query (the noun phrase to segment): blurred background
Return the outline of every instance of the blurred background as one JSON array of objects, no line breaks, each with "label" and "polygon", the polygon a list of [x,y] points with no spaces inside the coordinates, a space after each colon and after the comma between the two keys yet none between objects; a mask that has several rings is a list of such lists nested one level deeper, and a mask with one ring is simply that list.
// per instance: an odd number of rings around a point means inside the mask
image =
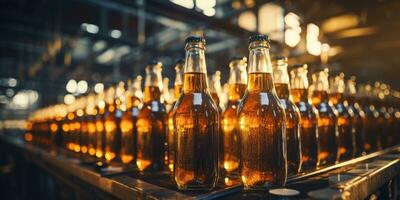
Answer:
[{"label": "blurred background", "polygon": [[400,86],[399,77],[400,56],[397,55],[400,48],[400,1],[392,0],[283,0],[279,1],[243,0],[34,0],[2,0],[0,4],[0,127],[23,126],[23,120],[32,109],[60,102],[71,103],[75,97],[139,75],[144,75],[144,67],[149,60],[158,59],[164,64],[163,75],[170,78],[170,87],[173,83],[174,73],[173,65],[176,59],[184,56],[184,38],[191,34],[205,35],[207,42],[207,65],[209,74],[219,69],[222,73],[222,83],[226,82],[228,75],[228,61],[233,55],[248,56],[247,36],[257,33],[268,34],[271,40],[273,55],[281,54],[289,57],[289,64],[308,63],[312,67],[321,64],[321,54],[330,56],[328,62],[332,73],[343,71],[347,76],[356,75],[358,82],[371,82],[383,80],[397,90]]}]

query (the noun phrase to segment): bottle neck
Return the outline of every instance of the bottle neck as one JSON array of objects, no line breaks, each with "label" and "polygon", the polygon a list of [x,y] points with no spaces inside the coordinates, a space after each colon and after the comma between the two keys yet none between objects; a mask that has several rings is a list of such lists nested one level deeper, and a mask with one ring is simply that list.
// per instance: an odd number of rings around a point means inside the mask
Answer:
[{"label": "bottle neck", "polygon": [[248,88],[249,92],[271,92],[274,90],[274,86],[272,74],[272,66],[269,51],[267,46],[262,42],[254,42],[250,44],[249,63],[249,67],[248,71],[249,73]]},{"label": "bottle neck", "polygon": [[208,92],[207,81],[207,72],[206,67],[205,52],[204,48],[194,44],[190,44],[186,49],[186,55],[185,59],[184,72],[183,93],[193,93],[204,92],[202,93]]},{"label": "bottle neck", "polygon": [[186,51],[185,64],[184,69],[184,73],[192,73],[190,72],[198,73],[202,73],[207,74],[206,68],[205,51],[205,50],[199,47],[188,47]]},{"label": "bottle neck", "polygon": [[160,101],[161,97],[161,93],[163,86],[162,81],[161,70],[161,66],[159,65],[149,65],[146,69],[146,76],[144,94],[144,103],[148,103],[152,101]]},{"label": "bottle neck", "polygon": [[267,47],[261,45],[259,46],[251,45],[256,47],[254,47],[250,49],[249,58],[249,67],[248,72],[251,73],[267,73],[272,74],[272,65],[271,63],[269,51]]},{"label": "bottle neck", "polygon": [[155,86],[145,86],[144,93],[144,103],[149,103],[153,101],[160,101],[161,97],[161,92],[159,87]]},{"label": "bottle neck", "polygon": [[285,63],[280,63],[283,61],[278,61],[278,63],[274,65],[273,70],[273,75],[274,83],[286,84],[289,85],[289,76],[287,70],[287,64]]}]

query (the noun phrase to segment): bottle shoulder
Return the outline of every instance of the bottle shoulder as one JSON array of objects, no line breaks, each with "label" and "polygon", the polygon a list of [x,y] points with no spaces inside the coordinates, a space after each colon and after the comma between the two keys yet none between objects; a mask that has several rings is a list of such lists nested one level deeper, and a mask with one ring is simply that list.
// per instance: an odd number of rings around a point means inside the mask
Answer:
[{"label": "bottle shoulder", "polygon": [[285,115],[284,109],[281,102],[280,101],[277,96],[273,93],[250,93],[246,92],[242,100],[239,105],[238,113],[239,115],[244,114],[255,114],[260,116],[263,115],[270,115],[276,117],[284,117]]},{"label": "bottle shoulder", "polygon": [[203,92],[199,93],[191,93],[185,94],[183,93],[176,102],[174,108],[174,113],[185,113],[193,111],[198,112],[202,111],[210,113],[218,113],[218,109],[210,94]]}]

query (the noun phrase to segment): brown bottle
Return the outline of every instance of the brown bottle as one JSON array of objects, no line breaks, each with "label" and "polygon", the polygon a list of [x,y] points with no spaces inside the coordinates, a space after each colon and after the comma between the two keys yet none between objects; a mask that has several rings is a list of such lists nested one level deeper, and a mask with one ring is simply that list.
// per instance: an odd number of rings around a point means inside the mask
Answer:
[{"label": "brown bottle", "polygon": [[323,166],[335,164],[339,159],[339,139],[337,123],[337,116],[335,108],[331,104],[329,100],[328,92],[329,88],[328,75],[328,68],[324,68],[316,71],[312,76],[314,89],[312,95],[312,100],[313,104],[317,109],[319,114],[318,125],[319,145],[320,149],[319,154],[319,161],[320,166]]},{"label": "brown bottle", "polygon": [[388,113],[388,108],[384,101],[386,101],[384,91],[387,87],[385,83],[375,82],[373,90],[373,94],[375,99],[374,104],[379,115],[377,122],[379,128],[377,133],[379,138],[380,146],[379,144],[380,149],[384,149],[389,147],[390,146],[391,134],[390,126],[391,120],[391,116],[389,112]]},{"label": "brown bottle", "polygon": [[273,76],[275,87],[276,93],[282,104],[285,110],[286,118],[286,135],[287,153],[287,157],[288,175],[294,175],[300,172],[302,163],[301,137],[300,119],[300,115],[299,111],[297,107],[294,103],[290,91],[289,76],[287,70],[287,57],[277,57],[273,65]]},{"label": "brown bottle", "polygon": [[240,143],[239,120],[237,114],[238,105],[246,90],[247,78],[247,57],[236,57],[231,60],[229,65],[230,69],[230,74],[228,82],[229,86],[228,99],[228,103],[226,108],[222,116],[221,123],[223,138],[222,137],[223,148],[223,152],[221,156],[223,159],[223,168],[226,174],[226,175],[237,174],[239,173],[240,155]]},{"label": "brown bottle", "polygon": [[102,92],[98,94],[97,98],[96,109],[96,113],[97,113],[95,118],[96,128],[96,152],[95,154],[97,158],[103,158],[104,154],[104,119],[105,109],[105,104],[104,97],[105,99],[105,94],[106,93]]},{"label": "brown bottle", "polygon": [[75,147],[74,139],[75,131],[75,116],[76,116],[74,111],[75,111],[74,105],[72,104],[68,106],[68,112],[66,122],[68,125],[68,130],[66,133],[66,138],[65,136],[67,143],[67,149],[71,151],[74,151]]},{"label": "brown bottle", "polygon": [[109,162],[115,159],[117,154],[116,139],[116,137],[118,129],[118,124],[116,118],[115,119],[116,106],[114,102],[115,89],[114,87],[110,87],[106,92],[105,101],[105,110],[103,118],[104,122],[104,158],[105,158],[107,162]]},{"label": "brown bottle", "polygon": [[144,102],[143,106],[139,112],[136,125],[137,127],[137,141],[136,164],[140,171],[149,170],[161,170],[164,166],[165,143],[166,113],[165,106],[160,102],[162,87],[162,79],[161,75],[162,65],[160,62],[150,62],[146,68],[146,76],[144,94]]},{"label": "brown bottle", "polygon": [[352,119],[354,118],[354,113],[346,108],[344,101],[344,89],[345,91],[344,74],[342,73],[338,75],[330,78],[330,85],[329,98],[335,108],[336,108],[338,120],[338,130],[340,141],[339,153],[340,155],[340,161],[343,161],[351,159],[354,157],[355,147],[355,136]]},{"label": "brown bottle", "polygon": [[364,146],[365,140],[365,128],[363,125],[363,123],[365,119],[365,115],[359,104],[356,100],[356,93],[357,93],[355,85],[355,77],[353,77],[348,80],[347,80],[345,89],[344,93],[344,97],[345,99],[344,104],[349,111],[349,112],[353,113],[352,117],[351,118],[351,125],[354,131],[354,142],[355,147],[354,156],[358,157],[365,154]]},{"label": "brown bottle", "polygon": [[280,101],[275,92],[272,74],[272,66],[269,53],[269,43],[267,35],[257,35],[249,38],[249,48],[250,52],[249,56],[248,81],[247,89],[241,102],[238,110],[241,144],[241,166],[240,170],[241,180],[244,185],[244,190],[256,189],[260,189],[264,190],[276,186],[281,186],[285,184],[287,176],[286,143],[285,124],[286,124],[285,113]]},{"label": "brown bottle", "polygon": [[91,94],[87,96],[87,103],[85,113],[86,113],[87,133],[87,142],[88,154],[91,156],[95,156],[96,150],[96,124],[95,117],[97,113],[95,108],[96,102],[95,95]]},{"label": "brown bottle", "polygon": [[77,141],[77,145],[78,143],[80,148],[79,148],[81,153],[85,154],[88,153],[88,133],[86,117],[85,109],[86,105],[86,98],[84,97],[82,97],[77,100],[78,107],[79,107],[77,111],[77,120],[80,125],[80,129],[78,130]]},{"label": "brown bottle", "polygon": [[128,89],[125,94],[121,100],[121,109],[123,113],[120,123],[121,135],[121,146],[120,155],[122,163],[126,164],[130,163],[135,160],[136,150],[136,133],[137,129],[136,126],[137,118],[139,110],[139,106],[141,106],[142,93],[141,92],[141,80],[143,79],[139,75],[135,80],[133,84],[128,80]]},{"label": "brown bottle", "polygon": [[174,84],[174,101],[172,105],[172,109],[171,109],[168,114],[168,118],[167,143],[167,150],[168,164],[168,168],[171,174],[173,174],[174,170],[175,145],[174,138],[174,133],[173,112],[173,108],[176,101],[180,96],[182,91],[183,83],[183,73],[184,61],[185,60],[181,59],[176,62],[175,67],[176,74]]},{"label": "brown bottle", "polygon": [[376,109],[372,102],[372,89],[371,85],[367,84],[368,85],[360,85],[359,88],[360,102],[363,110],[365,114],[365,119],[363,123],[363,125],[365,128],[365,141],[364,148],[366,152],[366,153],[370,153],[374,152],[378,150],[379,143],[378,132],[379,127],[377,123],[378,117],[379,119],[379,114]]},{"label": "brown bottle", "polygon": [[319,164],[319,159],[318,126],[318,112],[316,108],[310,103],[308,96],[308,91],[309,85],[307,75],[307,64],[300,64],[292,67],[291,74],[291,92],[293,100],[299,109],[301,117],[300,121],[301,131],[301,140],[302,160],[302,164],[301,171],[308,171],[313,170],[317,168]]},{"label": "brown bottle", "polygon": [[218,168],[219,118],[218,107],[212,99],[207,86],[207,76],[205,54],[205,40],[201,37],[192,36],[187,38],[185,47],[186,53],[184,72],[183,92],[175,104],[173,113],[174,116],[175,142],[174,178],[179,190],[209,190],[215,187],[218,177]]}]

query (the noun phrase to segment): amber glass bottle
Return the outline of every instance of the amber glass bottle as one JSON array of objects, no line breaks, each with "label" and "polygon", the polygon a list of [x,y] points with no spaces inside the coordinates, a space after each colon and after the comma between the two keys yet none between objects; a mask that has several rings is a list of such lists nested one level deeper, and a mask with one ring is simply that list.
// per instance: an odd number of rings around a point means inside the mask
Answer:
[{"label": "amber glass bottle", "polygon": [[339,138],[337,122],[337,112],[330,102],[328,94],[329,87],[328,76],[328,69],[326,68],[316,70],[316,71],[312,76],[314,89],[312,95],[312,100],[313,104],[317,109],[319,113],[318,125],[319,143],[320,150],[319,155],[320,166],[323,166],[335,164],[339,159]]},{"label": "amber glass bottle", "polygon": [[277,95],[280,100],[285,111],[286,117],[286,135],[287,153],[287,157],[288,175],[294,175],[300,172],[302,163],[302,158],[300,124],[300,113],[297,107],[293,101],[290,91],[289,77],[287,69],[287,58],[279,56],[275,58],[273,65],[273,77],[276,91]]},{"label": "amber glass bottle", "polygon": [[365,140],[365,127],[363,126],[363,122],[365,119],[365,115],[359,104],[356,100],[356,93],[355,78],[353,77],[348,80],[347,80],[345,89],[344,93],[344,97],[345,99],[344,104],[349,111],[349,113],[352,113],[351,121],[351,125],[353,129],[354,133],[354,145],[355,147],[354,156],[360,156],[365,154],[364,146]]},{"label": "amber glass bottle", "polygon": [[138,113],[138,109],[141,102],[142,95],[141,94],[141,79],[139,75],[134,81],[133,85],[130,80],[128,83],[128,89],[125,94],[121,100],[121,110],[124,111],[120,122],[121,136],[121,151],[120,151],[122,163],[126,164],[130,163],[135,160],[136,140],[136,125]]},{"label": "amber glass bottle", "polygon": [[79,108],[77,111],[77,117],[78,122],[80,125],[80,127],[78,135],[77,140],[80,147],[80,152],[84,154],[87,154],[88,152],[88,132],[86,116],[86,106],[87,102],[86,97],[82,97],[78,99],[78,104]]},{"label": "amber glass bottle", "polygon": [[244,190],[255,189],[259,189],[264,190],[276,186],[281,186],[286,182],[287,174],[286,145],[285,122],[286,124],[285,112],[278,97],[275,92],[272,74],[272,66],[270,58],[268,37],[265,35],[257,35],[249,38],[249,63],[248,74],[249,78],[247,88],[238,110],[240,132],[241,144],[241,161],[240,170],[241,180],[244,185]]},{"label": "amber glass bottle", "polygon": [[115,92],[116,92],[114,87],[110,87],[106,92],[105,101],[106,105],[105,103],[104,122],[104,158],[105,158],[107,162],[109,162],[116,158],[117,151],[116,142],[116,137],[118,129],[118,125],[117,121],[115,117],[116,107],[114,100]]},{"label": "amber glass bottle", "polygon": [[87,142],[88,154],[91,156],[95,156],[96,150],[96,124],[95,117],[97,113],[96,112],[95,106],[96,104],[96,96],[92,94],[89,94],[87,97],[87,103],[85,113],[86,113],[87,133]]},{"label": "amber glass bottle", "polygon": [[174,107],[174,113],[175,145],[174,178],[177,185],[180,190],[212,189],[216,184],[218,177],[218,163],[219,117],[218,109],[209,92],[207,84],[207,75],[205,55],[205,40],[201,37],[191,36],[186,39],[186,44],[185,48],[186,52],[184,71],[183,91],[176,103]]},{"label": "amber glass bottle", "polygon": [[317,168],[319,164],[319,159],[318,126],[318,112],[316,108],[310,103],[308,96],[308,91],[309,85],[307,75],[307,64],[300,64],[292,66],[291,75],[291,92],[293,100],[299,109],[301,117],[300,122],[301,132],[300,136],[301,136],[302,163],[301,171],[309,171]]},{"label": "amber glass bottle", "polygon": [[75,122],[76,118],[74,104],[72,104],[68,106],[68,112],[66,121],[68,125],[68,130],[66,133],[67,149],[71,151],[74,151],[75,145],[74,141],[75,131]]},{"label": "amber glass bottle", "polygon": [[354,113],[345,106],[344,100],[344,91],[345,89],[344,74],[342,73],[338,75],[330,78],[330,85],[329,98],[335,108],[336,108],[338,120],[338,130],[340,142],[339,152],[340,156],[340,161],[348,160],[354,157],[355,147],[355,135],[354,131],[353,124]]},{"label": "amber glass bottle", "polygon": [[221,123],[223,136],[222,140],[223,146],[223,153],[221,156],[223,159],[223,168],[226,175],[238,174],[239,170],[240,158],[240,141],[239,124],[239,120],[237,115],[237,111],[240,101],[244,94],[246,89],[247,79],[247,57],[236,57],[231,60],[229,65],[230,69],[230,73],[228,82],[229,86],[228,99],[228,103],[226,109],[222,115]]},{"label": "amber glass bottle", "polygon": [[97,158],[103,158],[104,154],[104,120],[105,108],[105,104],[104,97],[105,99],[105,94],[104,92],[100,92],[102,93],[98,94],[96,102],[96,113],[97,113],[95,118],[96,130],[96,152],[95,154]]},{"label": "amber glass bottle", "polygon": [[153,61],[149,63],[146,68],[146,74],[144,94],[144,102],[143,106],[139,112],[136,125],[137,127],[137,141],[136,164],[140,171],[151,170],[161,170],[164,166],[165,143],[166,113],[165,106],[160,102],[162,87],[162,76],[161,78],[162,63]]},{"label": "amber glass bottle", "polygon": [[372,93],[372,89],[371,85],[367,84],[368,85],[360,85],[359,88],[359,92],[361,105],[363,110],[365,114],[365,119],[363,123],[363,125],[365,128],[365,141],[364,148],[366,152],[366,153],[370,153],[374,152],[378,150],[379,140],[378,136],[379,128],[377,121],[379,117],[379,114],[376,109],[372,102],[373,102]]},{"label": "amber glass bottle", "polygon": [[174,101],[171,109],[168,114],[168,118],[167,143],[167,148],[168,166],[168,170],[169,168],[171,175],[174,171],[174,163],[175,149],[174,134],[173,113],[173,108],[176,101],[180,96],[182,91],[183,83],[183,73],[184,61],[185,60],[181,59],[176,62],[175,66],[176,76],[175,74],[174,89]]}]

